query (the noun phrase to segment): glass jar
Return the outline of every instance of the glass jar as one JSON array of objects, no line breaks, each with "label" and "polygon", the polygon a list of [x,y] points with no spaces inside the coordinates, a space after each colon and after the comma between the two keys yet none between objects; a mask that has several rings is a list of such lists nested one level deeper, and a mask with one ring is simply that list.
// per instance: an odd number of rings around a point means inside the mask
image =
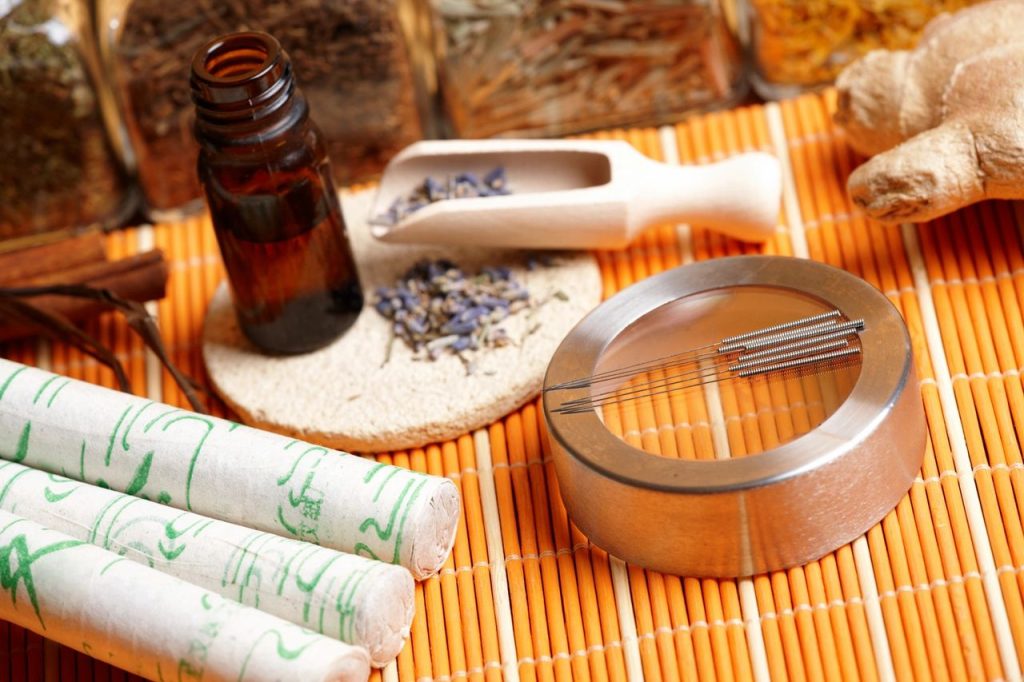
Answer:
[{"label": "glass jar", "polygon": [[110,227],[122,221],[131,207],[126,190],[126,173],[111,132],[117,128],[116,117],[109,90],[93,70],[96,54],[86,2],[59,0],[14,0],[0,4],[0,120],[4,124],[0,136],[0,239],[25,238],[41,233],[95,226]]},{"label": "glass jar", "polygon": [[690,112],[735,104],[745,93],[746,84],[740,48],[727,16],[727,4],[712,0],[427,0],[433,13],[433,39],[438,65],[441,100],[454,136],[485,137],[496,135],[557,136],[612,126],[659,124],[676,120]]},{"label": "glass jar", "polygon": [[201,45],[218,35],[243,30],[261,30],[273,35],[292,58],[297,84],[304,90],[318,127],[323,131],[336,182],[347,184],[373,177],[399,149],[421,138],[421,125],[405,39],[398,13],[399,0],[243,0],[212,3],[204,0],[98,0],[106,66],[113,76],[138,162],[139,175],[150,213],[157,218],[179,217],[203,206],[195,168],[197,148],[192,136],[192,111],[188,79],[190,58]]},{"label": "glass jar", "polygon": [[831,83],[847,64],[873,49],[908,49],[914,46],[927,23],[941,12],[951,12],[971,4],[972,0],[748,0],[747,11],[750,20],[749,38],[752,66],[751,80],[757,93],[766,99],[779,99]]}]

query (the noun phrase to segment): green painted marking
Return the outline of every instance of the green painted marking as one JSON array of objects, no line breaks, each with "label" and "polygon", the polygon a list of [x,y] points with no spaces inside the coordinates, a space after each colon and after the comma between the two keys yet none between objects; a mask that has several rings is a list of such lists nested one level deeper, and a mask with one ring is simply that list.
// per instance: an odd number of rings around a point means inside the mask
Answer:
[{"label": "green painted marking", "polygon": [[[324,618],[327,606],[327,599],[321,601],[319,612],[318,623],[317,621],[318,632],[322,634],[324,633]],[[325,589],[326,594],[330,594],[332,590],[334,581],[336,580],[336,576],[332,576]]]},{"label": "green painted marking", "polygon": [[409,491],[414,484],[414,480],[410,480],[406,484],[393,507],[386,527],[382,528],[379,522],[375,519],[371,517],[364,520],[360,525],[359,530],[365,533],[368,529],[373,528],[379,539],[386,541],[389,540],[393,532],[398,512],[403,502]]},{"label": "green painted marking", "polygon": [[[296,570],[295,577],[295,583],[299,590],[311,596],[313,591],[319,583],[327,569],[336,561],[339,559],[340,555],[334,555],[317,570],[310,580],[304,580],[300,574],[301,570],[301,566]],[[308,621],[310,605],[308,597],[303,610],[303,619]]]},{"label": "green painted marking", "polygon": [[85,457],[86,443],[84,438],[81,445],[80,454],[80,473],[79,480],[87,481],[85,474]]},{"label": "green painted marking", "polygon": [[[316,446],[312,446],[307,449],[295,459],[288,473],[277,480],[277,484],[280,486],[288,482],[294,474],[299,464],[305,456],[318,450],[322,457],[328,454],[328,450],[322,447]],[[321,460],[318,460],[311,468],[316,468],[319,464]],[[292,441],[286,448],[299,441]]]},{"label": "green painted marking", "polygon": [[47,403],[47,408],[51,408],[56,398],[66,386],[67,386],[71,383],[71,379],[66,379],[52,394]]},{"label": "green painted marking", "polygon": [[281,571],[281,577],[278,583],[277,590],[277,594],[280,595],[283,593],[285,583],[290,574],[290,566],[301,556],[307,552],[311,554],[317,552],[317,546],[308,544],[292,555],[283,567]]},{"label": "green painted marking", "polygon": [[5,380],[3,384],[0,384],[0,400],[2,400],[7,390],[15,378],[24,371],[28,370],[28,366],[22,366],[16,370]]},{"label": "green painted marking", "polygon": [[313,639],[298,647],[290,650],[285,644],[283,636],[280,631],[273,629],[265,632],[257,638],[244,660],[237,679],[239,682],[243,682],[246,678],[245,674],[251,657],[253,653],[257,648],[265,637],[272,636],[277,638],[276,653],[282,660],[289,661],[297,659],[307,648],[317,640]]},{"label": "green painted marking", "polygon": [[232,432],[241,427],[242,425],[236,422],[232,421],[229,422],[230,425],[228,429],[229,432]]},{"label": "green painted marking", "polygon": [[252,583],[254,575],[258,577],[257,585],[254,591],[254,601],[253,606],[258,609],[259,605],[259,586],[262,582],[262,573],[257,570],[257,557],[254,556],[253,561],[251,562],[239,591],[240,595],[239,601],[241,601],[241,596],[245,587],[248,587]]},{"label": "green painted marking", "polygon": [[105,454],[104,463],[106,466],[110,466],[111,457],[116,437],[122,423],[127,415],[132,410],[130,405],[119,417],[109,438],[108,446]]},{"label": "green painted marking", "polygon": [[123,557],[118,557],[106,565],[99,573],[102,577],[110,568],[119,563],[128,560]]},{"label": "green painted marking", "polygon": [[158,544],[158,549],[163,557],[169,562],[174,560],[186,549],[186,545],[183,544],[176,548],[172,549],[166,549],[161,540]]},{"label": "green painted marking", "polygon": [[177,539],[199,524],[203,522],[203,518],[194,518],[190,524],[179,530],[174,527],[175,523],[182,518],[193,515],[184,512],[168,523],[165,524],[164,531],[166,537],[172,540]]},{"label": "green painted marking", "polygon": [[350,581],[346,579],[346,583],[339,592],[335,607],[339,618],[338,636],[344,641],[349,642],[354,641],[355,608],[354,601],[359,592],[359,586],[369,574],[370,570],[362,570],[353,584],[347,585]]},{"label": "green painted marking", "polygon": [[[313,522],[310,526],[300,521],[297,536],[306,541],[318,544],[317,532],[323,498],[322,492],[311,487],[316,474],[315,466],[307,475],[296,497],[294,489],[288,491],[287,499],[290,506],[293,510],[298,510],[303,519],[308,519]],[[283,506],[279,505],[278,510],[279,516],[283,519]],[[313,496],[307,495],[310,490],[315,491]]]},{"label": "green painted marking", "polygon": [[[120,502],[128,501],[128,498],[119,497],[115,497],[102,508],[95,518],[89,535],[87,541],[93,544],[97,544],[97,537],[105,515],[116,505]],[[131,500],[126,503],[131,505]],[[109,529],[106,537],[109,537]]]},{"label": "green painted marking", "polygon": [[367,544],[360,542],[355,545],[353,552],[357,555],[362,556],[376,560],[383,561]]},{"label": "green painted marking", "polygon": [[32,422],[28,421],[23,428],[18,441],[12,461],[18,463],[22,462],[26,457],[28,453],[29,444]]},{"label": "green painted marking", "polygon": [[166,491],[161,491],[157,497],[157,501],[162,504],[169,504],[172,499],[171,495]]},{"label": "green painted marking", "polygon": [[26,537],[24,534],[16,536],[7,543],[0,547],[0,588],[10,592],[12,604],[17,604],[17,595],[19,584],[23,584],[33,609],[42,629],[47,629],[42,618],[32,572],[32,564],[44,557],[74,547],[86,544],[76,540],[59,541],[43,547],[33,552],[29,550]]},{"label": "green painted marking", "polygon": [[165,433],[171,426],[179,422],[188,421],[195,421],[201,423],[206,427],[206,431],[200,438],[191,456],[187,473],[185,485],[185,506],[187,510],[192,511],[191,500],[191,484],[196,464],[206,440],[214,428],[214,423],[207,418],[189,414],[169,420],[162,428]]},{"label": "green painted marking", "polygon": [[131,543],[118,543],[119,548],[117,553],[121,556],[127,554],[129,550],[134,550],[138,555],[146,557],[146,565],[150,568],[155,568],[155,564],[152,553],[151,548],[140,542],[133,542]]},{"label": "green painted marking", "polygon": [[415,489],[406,506],[401,518],[398,531],[396,537],[394,553],[392,563],[398,564],[399,560],[400,549],[404,538],[404,529],[410,512],[418,496],[427,482],[425,478]]},{"label": "green painted marking", "polygon": [[[44,488],[44,497],[48,503],[57,503],[68,497],[80,488],[80,485],[73,485],[70,489],[63,493],[58,493],[54,492],[48,487]],[[68,483],[72,483],[69,480]]]},{"label": "green painted marking", "polygon": [[132,480],[125,489],[125,494],[131,495],[135,495],[140,492],[147,482],[150,469],[153,460],[154,452],[150,450],[143,458],[143,460],[138,467]]},{"label": "green painted marking", "polygon": [[173,414],[180,413],[185,413],[185,411],[176,408],[172,408],[167,411],[163,412],[147,423],[143,430],[144,432],[148,432],[155,424],[165,417]]},{"label": "green painted marking", "polygon": [[26,520],[22,518],[15,518],[7,524],[0,529],[0,535],[1,535],[8,530],[17,524],[26,522]]},{"label": "green painted marking", "polygon": [[[255,531],[252,535],[247,537],[241,548],[241,554],[235,564],[235,570],[233,576],[231,577],[230,584],[239,586],[238,599],[236,600],[243,603],[244,592],[246,585],[245,579],[239,582],[239,574],[245,562],[247,556],[252,556],[252,562],[256,561],[258,557],[258,553],[255,549],[255,545],[261,540],[266,540],[266,536],[258,531]],[[227,574],[231,567],[232,563],[230,558],[225,567],[225,571],[222,580],[222,586],[228,585]]]},{"label": "green painted marking", "polygon": [[213,594],[205,592],[201,595],[200,602],[204,610],[211,610],[215,607],[210,601]]},{"label": "green painted marking", "polygon": [[42,385],[37,392],[32,402],[33,404],[37,404],[38,401],[47,387],[54,381],[58,380],[60,377],[57,375],[53,375],[46,381]]},{"label": "green painted marking", "polygon": [[[225,563],[224,571],[222,575],[221,587],[226,587],[229,583],[228,574],[233,566],[235,566],[235,573],[230,580],[230,584],[237,584],[238,573],[247,554],[247,550],[250,544],[260,538],[261,534],[259,531],[253,531],[250,535],[245,538],[240,546],[236,544],[235,549]],[[234,556],[240,552],[239,560],[234,562]]]},{"label": "green painted marking", "polygon": [[[177,664],[178,671],[177,676],[178,682],[188,679],[196,682],[200,682],[205,672],[203,667],[196,667],[185,658],[179,658]],[[195,648],[198,646],[201,652],[198,656],[200,659],[201,664],[205,663],[207,652],[207,647],[193,640],[189,648]]]},{"label": "green painted marking", "polygon": [[[190,515],[187,513],[182,513],[177,517],[164,525],[164,536],[173,543],[173,542],[198,525],[204,523],[203,518],[195,518],[189,525],[179,530],[173,526],[180,519]],[[185,549],[187,545],[183,543],[178,548],[166,547],[162,539],[158,543],[158,550],[168,561],[172,561],[178,557]]]},{"label": "green painted marking", "polygon": [[283,509],[279,504],[277,512],[278,520],[282,527],[292,535],[298,538],[298,530],[286,522],[283,516]]},{"label": "green painted marking", "polygon": [[128,424],[125,429],[121,439],[122,448],[126,451],[130,451],[130,446],[128,442],[128,436],[138,419],[146,409],[155,404],[155,402],[151,401],[148,402],[139,409]]},{"label": "green painted marking", "polygon": [[311,471],[307,475],[299,492],[297,499],[291,490],[288,491],[288,501],[293,508],[297,508],[304,501],[306,492],[311,488],[311,484],[315,476],[315,471]]},{"label": "green painted marking", "polygon": [[0,491],[0,504],[2,504],[6,496],[17,479],[32,472],[34,470],[25,468],[11,477]]},{"label": "green painted marking", "polygon": [[386,486],[389,481],[397,474],[402,470],[394,467],[391,472],[387,475],[378,488],[372,499],[375,502],[377,502],[380,495]]},{"label": "green painted marking", "polygon": [[364,483],[368,483],[379,471],[388,466],[387,464],[380,462],[382,463],[378,463],[368,471],[364,478]]},{"label": "green painted marking", "polygon": [[365,543],[357,543],[354,549],[355,553],[378,560],[382,560],[397,564],[399,560],[400,550],[403,539],[404,528],[411,508],[427,481],[426,479],[421,480],[414,488],[406,503],[405,499],[410,491],[410,487],[415,484],[415,479],[407,482],[402,492],[393,507],[387,526],[383,529],[375,518],[368,518],[363,521],[359,528],[361,532],[365,532],[372,527],[380,540],[388,541],[395,531],[396,518],[400,510],[404,509],[398,522],[398,527],[392,559],[382,559]]}]

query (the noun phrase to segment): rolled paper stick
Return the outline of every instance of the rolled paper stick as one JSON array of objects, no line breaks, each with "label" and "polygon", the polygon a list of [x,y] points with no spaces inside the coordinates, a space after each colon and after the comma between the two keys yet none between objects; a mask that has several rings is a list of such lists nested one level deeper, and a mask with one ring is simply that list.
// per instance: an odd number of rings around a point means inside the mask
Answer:
[{"label": "rolled paper stick", "polygon": [[0,359],[0,458],[222,520],[407,567],[418,580],[440,569],[451,549],[459,515],[458,491],[449,479],[422,474],[159,403]]},{"label": "rolled paper stick", "polygon": [[12,513],[217,593],[315,631],[367,649],[373,666],[382,667],[397,656],[410,629],[414,611],[414,583],[407,569],[213,519],[0,460],[0,510]]},{"label": "rolled paper stick", "polygon": [[320,635],[176,578],[166,575],[8,512],[0,511],[0,562],[4,567],[4,588],[0,595],[0,618],[150,680],[242,680],[249,681],[306,680],[318,682],[364,682],[369,676],[369,656],[363,649]]}]

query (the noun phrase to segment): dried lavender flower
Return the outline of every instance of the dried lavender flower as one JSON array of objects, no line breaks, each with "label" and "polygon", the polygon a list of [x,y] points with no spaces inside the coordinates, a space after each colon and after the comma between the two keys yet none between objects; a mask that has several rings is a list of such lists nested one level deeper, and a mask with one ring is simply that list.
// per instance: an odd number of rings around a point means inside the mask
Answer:
[{"label": "dried lavender flower", "polygon": [[406,196],[396,198],[385,213],[371,218],[370,223],[389,227],[393,226],[414,212],[432,203],[449,199],[487,197],[506,195],[511,194],[504,166],[498,166],[486,174],[481,182],[474,173],[464,172],[448,177],[442,182],[428,176]]},{"label": "dried lavender flower", "polygon": [[512,342],[507,332],[496,324],[515,312],[531,306],[529,291],[515,277],[511,269],[505,266],[483,267],[478,274],[469,277],[452,262],[443,260],[419,261],[390,287],[378,287],[375,292],[374,309],[382,316],[391,321],[394,338],[400,339],[416,353],[425,353],[426,359],[435,360],[445,353],[459,354],[465,351],[504,346]]}]

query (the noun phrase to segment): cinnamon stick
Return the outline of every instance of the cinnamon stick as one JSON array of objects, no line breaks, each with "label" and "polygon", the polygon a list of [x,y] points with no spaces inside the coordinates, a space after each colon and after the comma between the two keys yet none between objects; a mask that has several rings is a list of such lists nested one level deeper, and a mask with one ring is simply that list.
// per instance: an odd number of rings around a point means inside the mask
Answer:
[{"label": "cinnamon stick", "polygon": [[[165,294],[168,268],[162,252],[158,249],[116,261],[83,264],[58,273],[49,273],[18,282],[17,285],[84,284],[101,289],[108,289],[122,298],[141,302],[162,298]],[[40,296],[32,299],[32,304],[50,313],[75,321],[82,320],[96,315],[106,309],[101,303],[86,299],[63,296]],[[36,328],[6,315],[0,309],[0,342],[32,335],[38,332]]]},{"label": "cinnamon stick", "polygon": [[96,231],[48,243],[9,251],[0,252],[0,285],[13,285],[88,264],[106,261],[104,238],[100,232]]}]

